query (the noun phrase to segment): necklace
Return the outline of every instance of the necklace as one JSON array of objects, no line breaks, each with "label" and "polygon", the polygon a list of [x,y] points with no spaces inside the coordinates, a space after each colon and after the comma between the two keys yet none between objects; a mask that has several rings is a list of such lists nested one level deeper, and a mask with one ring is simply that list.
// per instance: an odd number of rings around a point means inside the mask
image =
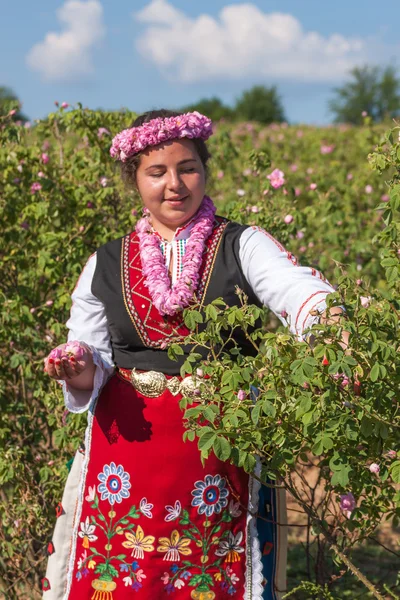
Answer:
[{"label": "necklace", "polygon": [[195,223],[190,233],[182,263],[182,271],[177,281],[172,286],[158,239],[154,233],[148,218],[144,217],[138,221],[135,228],[139,239],[139,245],[142,267],[151,298],[161,315],[172,315],[189,305],[197,286],[199,279],[199,273],[202,262],[202,257],[206,241],[212,232],[216,208],[209,196],[205,195],[194,219]]}]

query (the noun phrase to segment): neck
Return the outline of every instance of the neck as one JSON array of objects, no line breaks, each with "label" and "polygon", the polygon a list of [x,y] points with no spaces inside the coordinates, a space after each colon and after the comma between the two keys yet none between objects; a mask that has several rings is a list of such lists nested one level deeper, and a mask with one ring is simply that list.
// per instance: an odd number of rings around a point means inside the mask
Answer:
[{"label": "neck", "polygon": [[165,224],[161,222],[156,219],[150,214],[150,221],[153,228],[164,240],[171,241],[175,234],[177,228],[186,225],[190,219],[183,224],[177,226]]}]

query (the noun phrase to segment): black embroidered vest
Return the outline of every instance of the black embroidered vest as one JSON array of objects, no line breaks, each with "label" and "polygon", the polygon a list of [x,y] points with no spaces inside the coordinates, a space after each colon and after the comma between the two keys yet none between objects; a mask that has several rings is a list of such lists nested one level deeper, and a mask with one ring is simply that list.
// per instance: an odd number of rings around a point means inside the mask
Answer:
[{"label": "black embroidered vest", "polygon": [[[142,272],[137,234],[133,232],[123,237],[107,243],[97,250],[97,264],[92,283],[92,293],[104,304],[110,333],[114,361],[117,366],[129,369],[154,370],[173,375],[179,374],[180,368],[193,346],[184,342],[188,331],[183,322],[181,312],[171,317],[160,315],[151,301]],[[246,227],[216,216],[214,228],[203,254],[199,285],[196,291],[196,298],[204,307],[217,297],[222,297],[228,306],[240,305],[235,289],[237,285],[248,295],[249,303],[260,306],[260,302],[248,284],[242,272],[239,257],[239,239]],[[184,352],[178,361],[173,361],[168,358],[166,346],[171,337],[178,338],[173,341],[180,344]],[[254,354],[254,348],[239,332],[236,339],[245,354]],[[196,348],[196,352],[202,353],[205,359],[208,350]]]}]

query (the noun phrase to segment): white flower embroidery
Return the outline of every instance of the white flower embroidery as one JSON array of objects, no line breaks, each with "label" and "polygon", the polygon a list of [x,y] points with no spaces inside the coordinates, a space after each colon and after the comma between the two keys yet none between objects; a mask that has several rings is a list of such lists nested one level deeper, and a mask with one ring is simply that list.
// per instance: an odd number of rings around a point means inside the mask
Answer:
[{"label": "white flower embroidery", "polygon": [[166,572],[164,572],[163,577],[162,575],[161,579],[164,585],[167,585],[169,581],[170,577],[168,573]]},{"label": "white flower embroidery", "polygon": [[240,545],[242,541],[243,537],[243,532],[239,531],[236,536],[231,532],[228,533],[228,538],[226,539],[220,540],[218,548],[215,553],[218,556],[225,556],[225,562],[229,562],[231,563],[236,562],[240,560],[240,553],[244,552],[244,548]]},{"label": "white flower embroidery", "polygon": [[232,585],[237,585],[235,584],[239,581],[239,577],[234,573],[233,569],[229,566],[227,566],[226,569],[226,573],[229,578],[230,578]]},{"label": "white flower embroidery", "polygon": [[85,499],[86,499],[87,502],[93,502],[95,498],[96,493],[96,489],[95,486],[89,486],[88,490],[88,494]]},{"label": "white flower embroidery", "polygon": [[85,550],[82,555],[78,560],[77,566],[79,571],[82,568],[83,564],[87,557],[87,551]]},{"label": "white flower embroidery", "polygon": [[174,507],[170,506],[171,505],[165,506],[165,508],[168,514],[165,518],[165,521],[172,521],[176,519],[180,516],[181,510],[181,504],[179,500],[178,499],[175,503]]},{"label": "white flower embroidery", "polygon": [[152,518],[152,514],[151,510],[155,507],[154,506],[153,504],[147,502],[147,498],[144,497],[140,502],[140,510],[144,516],[145,515],[148,518]]},{"label": "white flower embroidery", "polygon": [[96,527],[94,524],[90,524],[89,520],[89,516],[87,516],[84,523],[82,521],[80,524],[81,531],[77,532],[79,537],[83,538],[83,548],[89,548],[89,542],[93,542],[99,538],[94,534]]},{"label": "white flower embroidery", "polygon": [[175,587],[179,589],[181,589],[185,584],[183,580],[179,579],[177,579],[174,584]]},{"label": "white flower embroidery", "polygon": [[147,577],[144,573],[142,568],[140,570],[136,572],[136,577],[138,581],[139,582],[140,582]]},{"label": "white flower embroidery", "polygon": [[238,502],[234,502],[232,499],[229,504],[229,511],[230,515],[234,518],[240,517],[242,513],[242,512],[240,509],[240,503]]},{"label": "white flower embroidery", "polygon": [[132,581],[131,577],[127,576],[123,578],[123,579],[125,586],[129,586],[132,585]]}]

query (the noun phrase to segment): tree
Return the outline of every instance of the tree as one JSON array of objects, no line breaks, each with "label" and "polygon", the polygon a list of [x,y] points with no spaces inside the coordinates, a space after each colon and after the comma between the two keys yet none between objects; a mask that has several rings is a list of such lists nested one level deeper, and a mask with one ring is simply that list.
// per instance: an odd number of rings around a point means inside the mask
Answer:
[{"label": "tree", "polygon": [[333,121],[357,124],[362,123],[362,114],[364,110],[376,123],[400,115],[400,79],[397,75],[394,67],[389,66],[384,69],[374,66],[366,65],[362,67],[355,67],[350,72],[352,79],[341,87],[333,89],[336,96],[329,103],[330,110],[335,116]]},{"label": "tree", "polygon": [[4,116],[8,114],[10,110],[15,109],[18,111],[13,116],[13,121],[21,121],[25,122],[29,119],[20,111],[20,103],[18,98],[13,91],[9,88],[4,86],[0,86],[0,117]]},{"label": "tree", "polygon": [[235,110],[237,117],[251,121],[257,121],[264,124],[268,124],[274,122],[281,122],[286,120],[283,107],[275,86],[269,87],[258,85],[250,89],[243,92],[242,96],[238,99],[235,106]]},{"label": "tree", "polygon": [[188,112],[197,111],[209,117],[213,121],[217,121],[223,118],[226,119],[232,119],[234,116],[234,111],[229,107],[223,104],[221,100],[217,97],[213,97],[208,99],[204,98],[195,103],[182,108],[181,110],[184,112]]}]

